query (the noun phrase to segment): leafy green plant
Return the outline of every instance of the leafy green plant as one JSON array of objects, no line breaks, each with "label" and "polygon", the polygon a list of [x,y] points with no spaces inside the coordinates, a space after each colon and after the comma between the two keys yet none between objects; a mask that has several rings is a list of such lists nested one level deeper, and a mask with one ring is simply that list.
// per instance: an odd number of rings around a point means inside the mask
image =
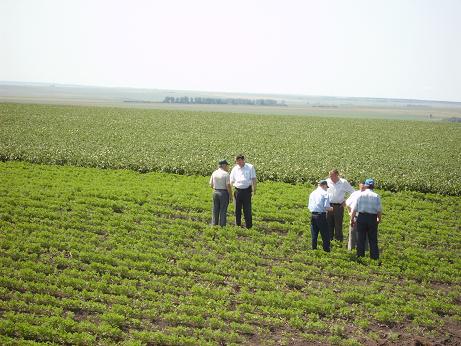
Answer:
[{"label": "leafy green plant", "polygon": [[[459,216],[458,197],[410,192],[393,193],[381,190],[386,216],[379,229],[382,265],[366,258],[360,261],[337,242],[330,253],[310,251],[309,221],[304,199],[314,186],[266,182],[260,182],[254,210],[255,227],[249,230],[231,226],[216,229],[208,226],[210,193],[206,177],[182,176],[160,173],[141,174],[132,171],[39,165],[21,162],[1,162],[0,167],[0,215],[9,215],[0,219],[0,341],[7,343],[94,344],[227,344],[334,343],[341,344],[374,343],[382,337],[375,332],[385,323],[389,332],[399,333],[401,342],[415,333],[434,341],[448,333],[446,326],[459,324],[461,314],[458,305],[461,289]],[[123,213],[113,212],[113,204],[123,206]]]},{"label": "leafy green plant", "polygon": [[[461,195],[461,176],[459,171],[461,143],[461,128],[458,124],[410,121],[395,121],[372,119],[343,119],[312,117],[238,114],[114,108],[11,104],[0,104],[0,161],[17,160],[39,163],[134,170],[140,172],[160,172],[193,175],[209,175],[220,157],[230,158],[237,153],[244,152],[257,167],[259,180],[278,181],[292,183],[314,183],[334,167],[342,167],[347,178],[356,183],[366,176],[380,177],[376,182],[380,188],[396,191],[408,190],[456,195]],[[114,200],[110,205],[114,214],[124,215],[125,201]],[[149,202],[141,192],[130,201],[142,206]],[[335,143],[326,147],[323,143],[323,131],[327,127],[329,138],[335,138]],[[366,146],[373,156],[351,156],[350,152],[359,152]],[[221,133],[234,133],[232,142],[221,141]],[[271,224],[272,229],[287,232],[287,226]],[[272,206],[272,211],[284,208],[282,202]],[[264,219],[281,219],[274,212]],[[213,128],[217,122],[222,126],[219,133]],[[203,205],[194,211],[203,211]],[[349,136],[354,132],[362,136]],[[176,216],[186,216],[181,211]]]}]

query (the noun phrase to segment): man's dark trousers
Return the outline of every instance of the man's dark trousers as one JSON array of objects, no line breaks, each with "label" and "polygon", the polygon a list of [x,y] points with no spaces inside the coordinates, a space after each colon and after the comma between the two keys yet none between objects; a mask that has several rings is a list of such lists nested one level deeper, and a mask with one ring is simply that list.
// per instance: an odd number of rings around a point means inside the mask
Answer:
[{"label": "man's dark trousers", "polygon": [[245,189],[239,189],[235,188],[235,195],[234,193],[235,201],[235,211],[236,225],[239,226],[241,225],[242,208],[243,206],[243,211],[245,220],[245,224],[246,228],[252,228],[252,208],[251,204],[252,192],[252,188],[251,186]]},{"label": "man's dark trousers", "polygon": [[344,213],[344,204],[337,204],[329,203],[333,207],[332,211],[327,212],[327,220],[330,237],[331,240],[335,239],[343,242],[343,233],[342,229]]},{"label": "man's dark trousers", "polygon": [[312,213],[311,220],[311,227],[312,245],[312,249],[317,249],[317,241],[319,232],[320,232],[323,246],[323,250],[330,253],[330,236],[328,232],[328,227],[326,217],[326,213]]},{"label": "man's dark trousers", "polygon": [[366,236],[368,236],[369,243],[370,247],[370,258],[375,259],[379,259],[379,253],[377,235],[378,230],[377,215],[375,214],[371,214],[359,213],[357,220],[357,231],[358,235],[357,254],[358,257],[363,257],[365,253],[365,244]]}]

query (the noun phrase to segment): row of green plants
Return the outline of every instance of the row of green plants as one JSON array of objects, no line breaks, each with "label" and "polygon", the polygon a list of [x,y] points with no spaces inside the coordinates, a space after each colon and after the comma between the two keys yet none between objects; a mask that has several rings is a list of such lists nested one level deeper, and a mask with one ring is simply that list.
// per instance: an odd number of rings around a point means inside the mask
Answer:
[{"label": "row of green plants", "polygon": [[256,167],[259,179],[295,183],[314,183],[334,168],[339,168],[350,181],[357,182],[369,176],[376,178],[378,187],[394,191],[408,190],[456,195],[461,195],[461,174],[459,170],[461,163],[461,125],[454,123],[443,123],[365,119],[345,119],[293,116],[278,116],[223,113],[66,106],[11,104],[0,104],[0,161],[21,160],[35,163],[58,164],[104,168],[124,168],[142,172],[152,171],[206,176],[210,174],[220,158],[231,160],[237,153],[244,153]]},{"label": "row of green plants", "polygon": [[344,245],[335,242],[331,253],[310,250],[309,216],[306,206],[307,196],[315,187],[308,184],[291,185],[277,182],[261,182],[254,203],[254,228],[249,230],[232,226],[217,228],[210,226],[211,192],[205,177],[155,173],[142,174],[127,170],[105,170],[64,166],[39,165],[21,162],[0,162],[0,343],[5,344],[113,344],[136,345],[154,344],[181,345],[325,343],[351,345],[385,340],[399,344],[417,335],[434,341],[444,337],[450,342],[461,342],[451,328],[461,324],[461,260],[460,209],[457,197],[412,192],[398,193],[379,191],[383,198],[384,220],[380,227],[381,265],[366,258],[359,261]]}]

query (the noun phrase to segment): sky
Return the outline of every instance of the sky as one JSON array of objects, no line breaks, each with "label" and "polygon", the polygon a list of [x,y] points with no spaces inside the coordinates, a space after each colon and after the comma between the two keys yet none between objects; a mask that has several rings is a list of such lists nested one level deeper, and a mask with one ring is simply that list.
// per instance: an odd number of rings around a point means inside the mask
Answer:
[{"label": "sky", "polygon": [[461,102],[461,1],[457,0],[249,0],[130,0],[122,1],[91,0],[0,0],[0,81],[38,82],[101,86],[208,91],[419,99],[453,101]]}]

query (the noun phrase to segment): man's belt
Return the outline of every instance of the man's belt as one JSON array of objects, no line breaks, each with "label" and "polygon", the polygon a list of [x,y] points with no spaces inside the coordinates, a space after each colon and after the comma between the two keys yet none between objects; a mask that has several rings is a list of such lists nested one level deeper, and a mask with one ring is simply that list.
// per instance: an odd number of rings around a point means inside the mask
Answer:
[{"label": "man's belt", "polygon": [[233,187],[237,190],[244,190],[251,189],[252,188],[251,184],[249,187],[243,188],[241,188]]}]

